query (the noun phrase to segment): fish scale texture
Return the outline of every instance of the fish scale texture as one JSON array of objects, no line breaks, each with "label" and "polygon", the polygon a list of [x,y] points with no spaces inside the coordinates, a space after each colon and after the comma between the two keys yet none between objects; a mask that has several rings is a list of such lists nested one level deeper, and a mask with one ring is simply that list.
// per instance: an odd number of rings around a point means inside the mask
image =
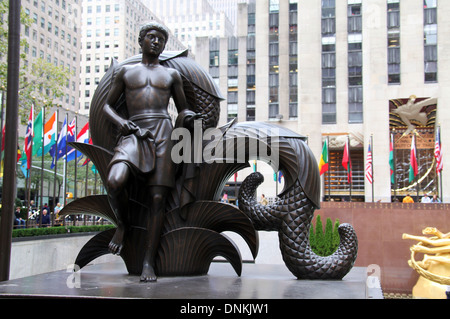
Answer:
[{"label": "fish scale texture", "polygon": [[299,279],[342,279],[353,267],[358,247],[356,234],[352,226],[348,224],[343,224],[339,226],[340,244],[336,252],[329,256],[319,256],[312,251],[309,242],[309,232],[315,208],[313,204],[307,197],[298,181],[272,205],[264,206],[257,203],[254,196],[257,187],[263,180],[261,173],[253,173],[246,179],[241,187],[239,201],[240,207],[252,220],[258,230],[278,231],[281,251],[283,259],[288,269]]}]

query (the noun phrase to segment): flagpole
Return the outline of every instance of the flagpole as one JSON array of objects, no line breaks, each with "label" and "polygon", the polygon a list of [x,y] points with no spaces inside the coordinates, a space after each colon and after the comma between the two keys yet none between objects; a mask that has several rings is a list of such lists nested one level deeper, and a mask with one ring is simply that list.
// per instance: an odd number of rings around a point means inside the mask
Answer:
[{"label": "flagpole", "polygon": [[67,174],[67,137],[68,119],[68,115],[66,112],[65,118],[66,130],[66,134],[64,138],[66,139],[65,148],[64,167],[64,171],[63,176],[64,174],[63,188],[64,206],[66,206],[66,200]]},{"label": "flagpole", "polygon": [[[442,171],[440,168],[438,172],[439,188],[439,196],[442,203],[444,202],[443,199],[443,190],[442,175]],[[438,129],[436,133],[436,134],[440,134],[434,138],[437,140],[439,144],[439,151],[440,161],[442,161],[442,157],[441,138],[441,127],[439,122],[438,127]],[[438,163],[435,164],[438,165]]]},{"label": "flagpole", "polygon": [[326,139],[327,147],[327,154],[328,168],[327,172],[328,178],[328,201],[331,201],[331,182],[330,165],[330,160],[329,147],[330,149],[329,142],[329,135],[327,135],[327,141]]},{"label": "flagpole", "polygon": [[[415,157],[416,155],[417,167],[419,168],[419,153],[417,147],[417,140],[414,136],[414,147],[416,152]],[[420,202],[420,196],[419,192],[420,184],[419,179],[418,177],[416,190],[417,192],[417,202]],[[417,133],[413,132],[413,136],[414,135]],[[419,170],[418,171],[418,176],[419,174]]]},{"label": "flagpole", "polygon": [[[54,155],[54,174],[53,193],[53,207],[55,208],[57,204],[56,201],[56,194],[57,174],[57,155],[58,151],[57,147],[58,137],[58,125],[59,115],[59,111],[60,110],[56,109],[55,123],[56,127],[56,135]],[[53,216],[52,221],[52,226],[54,223],[54,219],[56,218],[56,214],[55,216],[51,215]],[[53,212],[55,211],[54,209]]]},{"label": "flagpole", "polygon": [[395,130],[394,128],[394,133],[391,133],[391,138],[393,150],[393,158],[394,166],[393,164],[394,189],[394,199],[398,198],[397,197],[397,186],[396,169],[396,160],[395,143]]},{"label": "flagpole", "polygon": [[[75,173],[74,182],[74,188],[73,199],[76,199],[77,197],[77,151],[75,148],[75,152],[74,169],[74,175]],[[77,116],[75,116],[75,122],[74,133],[74,137],[75,143],[77,140],[77,136],[78,132],[77,125]]]},{"label": "flagpole", "polygon": [[31,148],[29,156],[30,166],[28,170],[27,168],[28,178],[28,211],[30,210],[31,204],[30,206],[31,198],[31,180],[32,160],[33,145],[34,129],[34,102],[32,105],[32,110],[31,129],[31,137],[30,135],[31,140],[31,144],[30,148]]},{"label": "flagpole", "polygon": [[347,169],[348,171],[347,173],[349,177],[349,182],[350,188],[349,192],[350,198],[350,202],[352,202],[352,183],[351,160],[350,143],[350,137],[348,134],[347,138],[348,156],[348,165]]},{"label": "flagpole", "polygon": [[373,138],[373,134],[371,134],[371,139],[370,143],[371,149],[371,167],[372,183],[372,202],[374,202],[374,169],[374,165],[373,161],[374,157]]},{"label": "flagpole", "polygon": [[[43,181],[44,173],[44,135],[45,115],[45,106],[43,106],[42,109],[42,118],[41,137],[41,164],[41,184],[40,199],[40,203],[41,210],[40,219],[42,223],[43,207],[43,195],[44,185]],[[50,212],[47,212],[49,215],[50,217]]]}]

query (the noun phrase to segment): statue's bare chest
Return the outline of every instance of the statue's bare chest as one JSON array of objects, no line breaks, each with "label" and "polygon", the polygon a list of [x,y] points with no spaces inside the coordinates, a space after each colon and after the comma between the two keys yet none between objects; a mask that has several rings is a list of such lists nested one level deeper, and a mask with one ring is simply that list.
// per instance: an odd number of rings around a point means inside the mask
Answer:
[{"label": "statue's bare chest", "polygon": [[172,78],[165,68],[161,66],[157,67],[152,67],[140,66],[131,69],[127,71],[124,78],[126,86],[128,90],[137,90],[145,88],[151,88],[163,90],[169,90],[172,84]]}]

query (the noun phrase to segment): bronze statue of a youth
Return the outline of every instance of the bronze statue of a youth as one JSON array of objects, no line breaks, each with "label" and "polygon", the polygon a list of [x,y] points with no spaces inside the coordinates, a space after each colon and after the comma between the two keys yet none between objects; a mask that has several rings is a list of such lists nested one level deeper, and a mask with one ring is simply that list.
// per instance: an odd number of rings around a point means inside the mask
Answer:
[{"label": "bronze statue of a youth", "polygon": [[[108,97],[104,106],[104,111],[111,122],[120,127],[120,136],[111,161],[107,184],[109,203],[118,217],[118,223],[116,231],[109,245],[110,252],[114,254],[120,254],[128,225],[129,205],[127,187],[129,180],[138,176],[144,176],[149,190],[148,205],[150,209],[148,217],[146,249],[140,281],[156,281],[155,266],[155,259],[157,252],[164,220],[166,198],[171,188],[175,187],[175,167],[171,157],[171,151],[173,144],[171,137],[173,126],[167,110],[169,99],[173,98],[184,126],[192,128],[194,120],[198,118],[196,114],[188,109],[181,76],[176,70],[159,65],[159,57],[164,49],[168,39],[168,30],[163,26],[156,23],[149,23],[141,28],[139,35],[139,43],[142,49],[142,60],[139,64],[123,66],[114,78]],[[113,107],[124,93],[128,115],[127,119],[119,116]]]}]

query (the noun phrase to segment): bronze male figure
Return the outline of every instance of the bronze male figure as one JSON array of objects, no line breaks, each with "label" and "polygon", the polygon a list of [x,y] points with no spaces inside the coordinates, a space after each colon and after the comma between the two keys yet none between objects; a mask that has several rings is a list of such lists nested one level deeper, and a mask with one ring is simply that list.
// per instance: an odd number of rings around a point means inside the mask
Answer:
[{"label": "bronze male figure", "polygon": [[[118,218],[117,230],[109,245],[110,252],[114,254],[120,254],[128,226],[129,207],[127,186],[132,178],[145,176],[146,186],[149,191],[148,201],[149,212],[147,226],[147,244],[140,281],[156,281],[155,266],[155,259],[157,252],[164,220],[166,198],[171,188],[175,187],[175,167],[171,157],[172,142],[171,135],[173,129],[172,122],[167,109],[170,97],[172,97],[185,126],[190,128],[197,117],[195,113],[189,111],[184,92],[182,78],[178,71],[160,65],[159,58],[164,49],[168,39],[168,32],[165,27],[156,23],[151,23],[141,28],[139,36],[139,43],[142,49],[142,62],[137,64],[125,66],[121,68],[113,81],[112,86],[104,107],[104,111],[110,121],[120,128],[120,136],[109,166],[109,173],[107,181],[108,197],[111,206]],[[125,97],[128,118],[122,118],[113,108],[123,93]]]}]

